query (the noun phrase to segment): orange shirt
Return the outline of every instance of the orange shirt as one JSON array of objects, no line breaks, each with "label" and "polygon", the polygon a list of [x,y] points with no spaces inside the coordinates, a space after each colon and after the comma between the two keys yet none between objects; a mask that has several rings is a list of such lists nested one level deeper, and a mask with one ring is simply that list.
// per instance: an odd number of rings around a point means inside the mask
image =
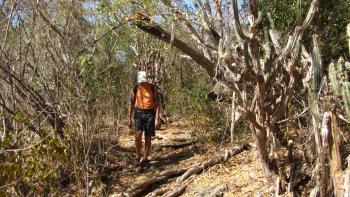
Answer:
[{"label": "orange shirt", "polygon": [[149,83],[145,82],[143,83],[139,83],[137,86],[136,97],[134,94],[134,89],[131,90],[131,97],[130,101],[135,103],[134,107],[141,109],[151,109],[155,108],[155,107],[158,102],[158,94],[156,90],[156,88],[152,88],[153,85]]}]

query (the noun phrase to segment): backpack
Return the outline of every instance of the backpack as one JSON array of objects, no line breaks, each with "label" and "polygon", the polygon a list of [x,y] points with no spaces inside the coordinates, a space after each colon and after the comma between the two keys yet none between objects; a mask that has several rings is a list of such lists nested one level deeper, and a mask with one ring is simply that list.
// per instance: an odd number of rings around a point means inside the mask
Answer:
[{"label": "backpack", "polygon": [[[154,84],[151,84],[151,88],[153,96],[153,102],[155,102],[155,88]],[[133,93],[135,98],[134,103],[136,99],[136,96],[138,88],[138,84],[136,84],[133,89]]]}]

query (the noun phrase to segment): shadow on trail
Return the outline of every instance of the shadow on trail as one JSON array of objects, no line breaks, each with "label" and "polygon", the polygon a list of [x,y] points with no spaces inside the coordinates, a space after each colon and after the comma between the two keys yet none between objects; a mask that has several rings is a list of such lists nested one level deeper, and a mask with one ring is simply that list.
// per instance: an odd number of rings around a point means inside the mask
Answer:
[{"label": "shadow on trail", "polygon": [[165,152],[163,151],[160,153],[155,153],[154,156],[150,162],[151,166],[151,168],[153,168],[160,171],[167,169],[168,166],[177,165],[180,161],[185,160],[189,158],[194,156],[194,154],[192,150],[188,148],[184,148],[179,152],[174,152],[163,156],[161,155]]},{"label": "shadow on trail", "polygon": [[[150,167],[147,169],[145,169],[144,173],[146,173],[150,171],[153,172],[147,177],[151,177],[155,174],[163,171],[173,169],[180,168],[178,164],[182,161],[192,157],[194,156],[194,153],[192,149],[188,147],[184,148],[183,148],[175,150],[170,148],[165,150],[159,151],[155,151],[152,158],[149,163]],[[161,185],[168,182],[168,179],[167,181],[163,181],[153,184],[144,191],[138,195],[140,196],[140,197],[148,194],[156,189]],[[166,152],[171,152],[167,154],[163,154]]]},{"label": "shadow on trail", "polygon": [[[194,153],[190,145],[182,148],[175,149],[171,148],[166,148],[161,146],[155,147],[154,146],[152,156],[150,159],[149,166],[145,169],[141,169],[140,167],[136,167],[131,164],[134,162],[135,157],[134,148],[132,147],[124,148],[126,147],[115,146],[110,150],[109,157],[115,158],[111,160],[113,160],[121,165],[121,167],[117,169],[103,173],[101,177],[103,182],[105,183],[105,187],[103,189],[104,196],[108,196],[113,190],[113,186],[117,185],[124,190],[131,186],[134,183],[129,181],[133,179],[138,176],[142,176],[152,177],[155,173],[170,169],[178,168],[178,164],[182,161],[194,156]],[[159,186],[155,185],[145,191],[145,193],[149,193]],[[121,176],[127,176],[131,178],[128,181],[121,179]],[[110,160],[110,158],[107,159]]]}]

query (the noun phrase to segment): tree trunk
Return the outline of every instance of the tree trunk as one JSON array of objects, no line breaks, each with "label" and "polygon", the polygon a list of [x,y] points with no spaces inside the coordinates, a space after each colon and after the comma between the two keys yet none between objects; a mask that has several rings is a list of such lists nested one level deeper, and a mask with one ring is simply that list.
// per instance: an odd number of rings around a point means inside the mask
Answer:
[{"label": "tree trunk", "polygon": [[230,136],[230,140],[232,144],[234,140],[235,120],[236,122],[235,111],[235,91],[233,91],[232,98],[232,104],[231,117],[231,121]]},{"label": "tree trunk", "polygon": [[255,128],[254,130],[256,134],[257,149],[259,154],[259,160],[263,169],[265,175],[267,179],[271,181],[271,182],[275,182],[277,179],[278,178],[277,171],[276,167],[277,167],[275,163],[269,159],[267,147],[267,134],[266,129],[262,128]]},{"label": "tree trunk", "polygon": [[331,114],[331,130],[330,134],[331,136],[329,141],[330,143],[329,147],[331,148],[330,167],[330,173],[333,184],[334,192],[335,192],[335,196],[344,196],[344,181],[342,167],[341,162],[340,149],[339,151],[340,145],[340,135],[339,128],[337,122],[337,117],[335,112],[333,111]]}]

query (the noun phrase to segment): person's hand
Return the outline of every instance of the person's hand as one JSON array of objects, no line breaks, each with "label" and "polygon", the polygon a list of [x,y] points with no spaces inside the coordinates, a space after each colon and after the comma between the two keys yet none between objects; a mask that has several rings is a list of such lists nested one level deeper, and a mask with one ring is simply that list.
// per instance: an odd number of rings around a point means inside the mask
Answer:
[{"label": "person's hand", "polygon": [[160,119],[158,118],[156,118],[155,123],[155,129],[159,130],[161,126],[160,121]]},{"label": "person's hand", "polygon": [[131,128],[132,126],[132,121],[130,117],[128,120],[128,127]]}]

